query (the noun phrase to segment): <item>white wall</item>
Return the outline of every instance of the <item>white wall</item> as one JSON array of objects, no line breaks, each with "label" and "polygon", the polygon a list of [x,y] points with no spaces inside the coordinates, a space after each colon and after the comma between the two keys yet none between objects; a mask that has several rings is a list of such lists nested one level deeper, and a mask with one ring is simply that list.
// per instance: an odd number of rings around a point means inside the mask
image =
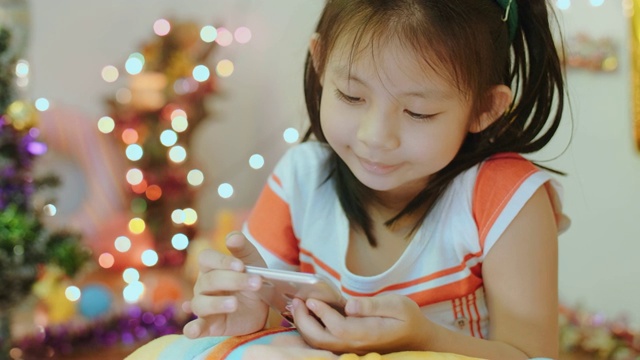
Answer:
[{"label": "white wall", "polygon": [[[247,208],[256,196],[271,167],[286,147],[280,135],[286,127],[304,128],[305,115],[301,89],[302,64],[306,45],[323,2],[319,0],[192,0],[184,3],[171,0],[113,0],[107,1],[58,0],[54,1],[30,1],[32,21],[29,56],[32,69],[30,96],[47,98],[59,106],[70,107],[85,114],[89,121],[96,121],[106,110],[102,99],[113,94],[117,87],[100,80],[100,69],[106,65],[121,66],[128,55],[152,36],[151,25],[161,16],[232,28],[245,25],[253,30],[253,38],[250,44],[219,49],[215,56],[228,58],[235,62],[236,72],[230,78],[219,81],[225,96],[214,97],[212,118],[202,126],[194,140],[194,152],[202,164],[208,178],[207,188],[203,190],[198,206],[205,229],[218,208]],[[567,151],[548,165],[569,172],[568,176],[560,179],[565,187],[566,209],[574,221],[571,229],[561,236],[560,282],[562,299],[570,305],[581,302],[589,309],[613,316],[629,313],[634,323],[640,324],[640,267],[636,264],[640,246],[640,159],[633,145],[631,112],[629,59],[627,53],[628,25],[622,13],[621,0],[607,0],[603,6],[593,9],[586,0],[576,0],[570,10],[563,13],[562,23],[568,35],[582,30],[592,36],[612,36],[619,46],[620,70],[608,74],[574,70],[569,71],[569,88],[574,118],[573,127],[565,126],[551,149],[534,158],[542,160],[558,153],[573,132],[571,145]],[[231,182],[236,188],[236,196],[228,201],[219,199],[214,190],[220,182]],[[253,152],[261,152],[267,159],[265,169],[257,172],[246,165],[246,161]]]}]

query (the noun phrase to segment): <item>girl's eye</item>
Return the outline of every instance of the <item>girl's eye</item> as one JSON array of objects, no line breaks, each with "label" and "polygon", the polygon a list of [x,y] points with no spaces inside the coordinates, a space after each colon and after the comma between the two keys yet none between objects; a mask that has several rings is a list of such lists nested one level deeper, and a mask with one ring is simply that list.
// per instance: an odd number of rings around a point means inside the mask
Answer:
[{"label": "girl's eye", "polygon": [[420,114],[412,112],[408,110],[405,110],[405,113],[415,120],[425,121],[430,120],[435,117],[436,114]]},{"label": "girl's eye", "polygon": [[340,91],[341,90],[336,89],[335,91],[337,98],[350,104],[355,104],[361,102],[362,100],[361,98],[349,96]]}]

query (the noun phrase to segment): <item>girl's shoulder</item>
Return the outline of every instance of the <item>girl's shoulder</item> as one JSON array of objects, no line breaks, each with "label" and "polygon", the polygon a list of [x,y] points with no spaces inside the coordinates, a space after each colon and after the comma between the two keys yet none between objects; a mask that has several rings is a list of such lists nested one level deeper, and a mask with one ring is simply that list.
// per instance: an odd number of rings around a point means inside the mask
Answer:
[{"label": "girl's shoulder", "polygon": [[302,183],[313,186],[326,180],[328,177],[330,167],[328,162],[332,153],[330,148],[327,144],[316,141],[307,141],[290,147],[285,153],[276,166],[274,174],[284,182],[297,184]]},{"label": "girl's shoulder", "polygon": [[537,189],[544,186],[548,193],[559,228],[563,231],[568,227],[569,223],[568,219],[562,210],[562,186],[549,171],[539,167],[531,161],[516,153],[501,153],[490,157],[478,165],[472,196],[472,212],[480,233],[481,243],[494,243],[501,231],[488,232],[496,226],[505,228],[531,197]]},{"label": "girl's shoulder", "polygon": [[309,141],[297,144],[288,149],[280,161],[279,167],[285,167],[291,171],[298,172],[302,171],[307,172],[316,169],[320,169],[326,166],[331,153],[331,149],[327,144],[316,141]]},{"label": "girl's shoulder", "polygon": [[499,206],[510,200],[511,197],[535,174],[544,172],[533,163],[519,154],[515,153],[499,153],[488,158],[478,165],[473,192],[474,212],[478,213],[478,207],[492,209],[492,205]]},{"label": "girl's shoulder", "polygon": [[488,158],[479,165],[476,181],[476,190],[484,188],[488,186],[492,188],[502,185],[515,185],[532,174],[542,170],[533,163],[518,153],[509,152],[496,154]]}]

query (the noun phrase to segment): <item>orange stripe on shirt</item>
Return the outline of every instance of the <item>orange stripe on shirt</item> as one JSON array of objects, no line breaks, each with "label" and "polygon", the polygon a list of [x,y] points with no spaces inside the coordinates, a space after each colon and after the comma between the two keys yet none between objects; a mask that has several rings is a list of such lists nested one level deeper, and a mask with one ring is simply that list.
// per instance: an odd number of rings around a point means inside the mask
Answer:
[{"label": "orange stripe on shirt", "polygon": [[477,304],[477,300],[476,293],[473,293],[469,295],[472,296],[472,306],[474,310],[475,314],[475,319],[476,319],[475,323],[478,335],[480,338],[484,338],[484,337],[481,330],[481,315],[478,308]]},{"label": "orange stripe on shirt", "polygon": [[[300,253],[310,257],[313,259],[313,263],[317,266],[321,268],[328,273],[334,278],[339,281],[341,277],[340,273],[325,263],[320,260],[316,257],[310,252],[306,250],[301,248]],[[304,266],[304,269],[310,270],[308,271],[301,270],[304,272],[315,273],[313,265],[309,266]],[[303,267],[301,264],[301,268]]]},{"label": "orange stripe on shirt", "polygon": [[[369,293],[360,293],[344,287],[342,287],[342,291],[353,296],[374,296],[384,292],[392,291],[406,288],[414,286],[447,276],[466,269],[466,263],[474,257],[478,257],[482,254],[480,253],[467,254],[463,259],[462,263],[454,267],[444,269],[410,281],[394,284],[381,289],[375,292]],[[313,260],[313,264],[302,262],[300,265],[301,271],[305,272],[314,273],[314,265],[318,266],[335,278],[336,280],[340,281],[340,273],[321,261],[310,252],[304,249],[300,249],[300,253],[309,257]],[[474,282],[472,286],[473,290],[478,289]],[[463,296],[468,294],[468,292],[464,292],[457,296]],[[443,300],[450,299],[449,296]],[[479,284],[482,284],[482,280],[480,280]],[[478,278],[480,277],[472,276]]]},{"label": "orange stripe on shirt", "polygon": [[[296,266],[299,264],[298,247],[299,242],[294,233],[291,220],[289,205],[273,191],[267,183],[263,189],[258,199],[247,220],[250,234],[265,248],[270,252],[288,264]],[[274,180],[279,181],[275,176]]]},{"label": "orange stripe on shirt", "polygon": [[482,280],[472,275],[471,275],[463,279],[452,283],[451,283],[434,288],[407,295],[421,307],[452,299],[458,297],[462,297],[474,292],[480,287],[482,286]]},{"label": "orange stripe on shirt", "polygon": [[513,195],[524,181],[532,174],[538,171],[538,168],[532,163],[518,154],[514,153],[506,153],[504,154],[499,154],[490,158],[483,163],[478,173],[473,196],[473,214],[478,230],[480,238],[480,247],[484,248],[485,239],[488,233],[499,216],[502,212]]},{"label": "orange stripe on shirt", "polygon": [[[471,275],[463,279],[447,284],[433,288],[409,294],[407,296],[416,302],[420,307],[465,296],[477,290],[482,284],[482,280],[472,275]],[[387,287],[379,291],[372,293],[361,293],[348,289],[343,286],[342,291],[352,296],[369,297],[377,295],[381,293],[396,289],[401,287],[393,286]]]}]

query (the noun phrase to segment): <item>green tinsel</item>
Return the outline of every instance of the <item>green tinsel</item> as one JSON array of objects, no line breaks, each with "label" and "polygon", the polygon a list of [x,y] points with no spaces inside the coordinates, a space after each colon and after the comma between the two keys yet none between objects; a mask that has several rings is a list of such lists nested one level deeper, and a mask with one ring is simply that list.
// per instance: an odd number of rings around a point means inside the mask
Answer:
[{"label": "green tinsel", "polygon": [[[36,179],[32,178],[32,164],[35,156],[26,150],[24,133],[15,130],[11,125],[0,122],[0,201],[0,311],[9,309],[30,294],[32,286],[36,281],[44,265],[53,264],[62,269],[68,276],[73,277],[90,257],[89,251],[81,245],[80,235],[70,231],[49,232],[41,221],[39,212],[34,209],[31,196],[38,190],[59,185],[59,178],[52,176],[43,177]],[[16,59],[2,59],[2,54],[8,50],[11,34],[8,30],[0,27],[0,93],[0,117],[13,99],[14,93],[12,87]]]}]

